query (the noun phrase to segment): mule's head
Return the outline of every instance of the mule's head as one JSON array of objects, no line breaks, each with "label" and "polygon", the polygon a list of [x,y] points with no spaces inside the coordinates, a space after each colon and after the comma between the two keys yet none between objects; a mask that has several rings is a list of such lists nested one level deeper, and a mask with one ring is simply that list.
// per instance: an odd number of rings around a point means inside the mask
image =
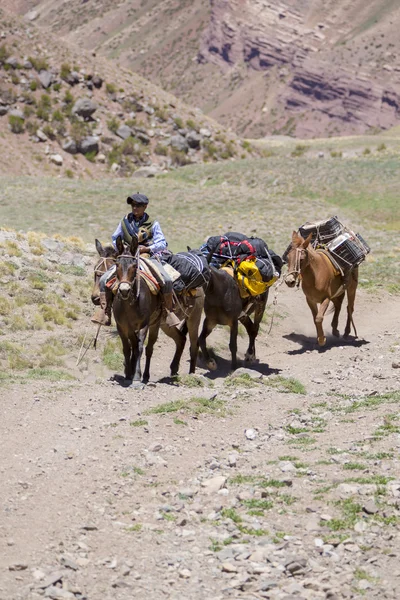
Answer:
[{"label": "mule's head", "polygon": [[[138,241],[137,237],[133,236],[129,251],[125,250],[118,258],[116,262],[116,276],[118,284],[118,294],[121,299],[126,300],[129,298],[137,277],[138,259],[137,251],[138,247]],[[117,248],[120,249],[120,237],[117,240]]]},{"label": "mule's head", "polygon": [[98,305],[100,304],[100,278],[109,268],[115,264],[116,259],[117,255],[117,251],[111,246],[107,246],[103,247],[99,240],[97,238],[95,241],[96,249],[98,253],[100,258],[97,262],[94,268],[94,283],[91,295],[91,299],[93,304]]},{"label": "mule's head", "polygon": [[308,254],[307,250],[312,238],[311,234],[305,239],[295,231],[292,232],[292,245],[287,255],[288,272],[285,278],[285,283],[291,288],[300,283],[300,277],[302,269],[308,264]]}]

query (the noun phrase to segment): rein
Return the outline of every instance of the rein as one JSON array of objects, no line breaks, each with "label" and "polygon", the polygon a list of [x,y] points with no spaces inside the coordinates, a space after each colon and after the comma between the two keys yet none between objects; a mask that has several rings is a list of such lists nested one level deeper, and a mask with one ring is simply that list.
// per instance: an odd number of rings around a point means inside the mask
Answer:
[{"label": "rein", "polygon": [[305,252],[305,249],[297,247],[295,249],[295,262],[294,269],[290,271],[284,276],[283,280],[284,282],[289,275],[294,275],[297,281],[297,287],[299,287],[301,279],[301,254],[304,249]]},{"label": "rein", "polygon": [[94,274],[97,276],[101,276],[108,270],[109,266],[107,265],[107,261],[112,261],[114,265],[116,263],[116,259],[112,257],[102,257],[95,267],[94,268]]}]

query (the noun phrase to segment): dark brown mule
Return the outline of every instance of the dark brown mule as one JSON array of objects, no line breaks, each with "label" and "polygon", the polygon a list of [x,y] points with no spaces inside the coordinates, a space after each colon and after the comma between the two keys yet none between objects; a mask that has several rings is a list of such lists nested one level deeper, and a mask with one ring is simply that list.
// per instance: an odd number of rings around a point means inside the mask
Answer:
[{"label": "dark brown mule", "polygon": [[[240,321],[245,327],[249,337],[249,345],[245,357],[246,361],[255,360],[255,341],[264,312],[268,296],[268,291],[259,296],[242,299],[240,295],[239,288],[234,278],[226,270],[210,267],[211,275],[210,281],[206,290],[204,307],[205,315],[202,331],[199,338],[199,345],[208,367],[211,371],[216,369],[216,362],[211,358],[206,345],[206,339],[217,325],[228,325],[230,329],[230,339],[229,346],[231,353],[231,366],[234,371],[237,367],[237,345],[238,325]],[[254,312],[253,320],[248,316]]]},{"label": "dark brown mule", "polygon": [[357,338],[357,334],[352,317],[354,309],[355,298],[358,281],[358,268],[354,268],[350,274],[346,290],[343,286],[343,279],[326,254],[313,248],[310,243],[311,235],[305,239],[294,231],[292,235],[292,246],[287,255],[288,272],[284,280],[289,287],[293,287],[301,282],[307,303],[311,310],[316,328],[319,347],[326,344],[326,338],[323,331],[322,322],[330,302],[334,304],[334,315],[332,321],[332,334],[339,337],[338,324],[339,315],[345,294],[347,290],[347,320],[344,335],[345,339],[349,336],[352,324]]},{"label": "dark brown mule", "polygon": [[[122,341],[125,360],[125,375],[126,379],[140,380],[140,358],[143,348],[142,336],[149,332],[149,339],[146,350],[146,364],[143,376],[143,381],[148,382],[151,357],[160,326],[165,334],[174,340],[176,347],[175,353],[170,366],[171,376],[178,374],[180,362],[188,334],[190,341],[190,374],[195,372],[198,353],[198,333],[204,302],[204,293],[202,289],[196,290],[195,295],[191,297],[188,303],[181,302],[175,311],[181,319],[185,321],[181,330],[167,325],[162,317],[161,302],[161,296],[152,294],[142,279],[138,286],[137,271],[137,259],[136,255],[137,241],[134,237],[129,253],[126,254],[122,241],[117,239],[118,249],[115,254],[122,254],[118,261],[119,268],[116,273],[117,281],[121,282],[121,276],[127,285],[120,286],[113,304],[113,310],[118,332]],[[99,279],[101,269],[107,270],[109,266],[105,262],[97,268]],[[95,244],[100,255],[101,249],[101,243]],[[140,348],[140,355],[138,361],[135,357]],[[95,289],[92,293],[92,300],[95,295]],[[147,327],[145,333],[140,330]],[[129,301],[124,296],[129,295]],[[143,325],[139,330],[134,329]],[[132,317],[132,323],[128,320]]]}]

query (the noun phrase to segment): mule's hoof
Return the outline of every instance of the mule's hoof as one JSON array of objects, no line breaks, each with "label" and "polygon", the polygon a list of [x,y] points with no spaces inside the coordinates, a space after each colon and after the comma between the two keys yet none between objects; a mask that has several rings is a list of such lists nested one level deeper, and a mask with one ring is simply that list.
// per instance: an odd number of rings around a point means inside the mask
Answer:
[{"label": "mule's hoof", "polygon": [[253,353],[246,353],[245,356],[245,362],[255,362],[256,358],[255,354]]},{"label": "mule's hoof", "polygon": [[318,338],[318,345],[321,347],[325,346],[326,342],[326,337],[322,337],[324,338]]},{"label": "mule's hoof", "polygon": [[337,337],[341,337],[340,336],[339,330],[335,329],[333,329],[332,332],[333,336]]},{"label": "mule's hoof", "polygon": [[214,359],[210,359],[207,363],[207,367],[209,370],[214,371],[217,369],[217,365],[215,360]]}]

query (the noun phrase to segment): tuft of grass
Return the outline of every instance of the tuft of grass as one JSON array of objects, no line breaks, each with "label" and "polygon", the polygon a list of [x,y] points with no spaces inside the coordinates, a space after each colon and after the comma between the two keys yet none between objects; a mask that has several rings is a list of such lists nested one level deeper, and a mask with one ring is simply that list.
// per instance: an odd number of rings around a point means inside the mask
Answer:
[{"label": "tuft of grass", "polygon": [[102,358],[103,362],[108,368],[112,370],[119,371],[123,369],[124,363],[120,340],[115,340],[107,339],[107,340],[103,349]]},{"label": "tuft of grass", "polygon": [[272,376],[264,380],[265,384],[269,386],[278,390],[279,392],[300,394],[302,395],[306,394],[306,390],[304,386],[301,382],[294,378],[288,378],[281,376]]},{"label": "tuft of grass", "polygon": [[354,462],[343,463],[343,469],[348,470],[363,470],[367,468],[367,467],[365,464]]},{"label": "tuft of grass", "polygon": [[216,398],[212,399],[201,397],[194,397],[188,400],[182,400],[171,401],[154,407],[145,412],[148,414],[166,414],[181,411],[197,415],[205,413],[219,414],[222,417],[225,413],[224,409],[225,405],[225,402]]},{"label": "tuft of grass", "polygon": [[192,388],[200,387],[204,387],[205,384],[203,380],[198,376],[191,374],[188,374],[180,376],[178,375],[176,378],[177,383],[180,385]]},{"label": "tuft of grass", "polygon": [[136,427],[140,427],[148,425],[148,421],[141,419],[138,420],[129,422],[130,426]]},{"label": "tuft of grass", "polygon": [[248,373],[243,373],[235,377],[231,375],[225,379],[224,384],[227,387],[234,387],[238,386],[251,387],[256,387],[261,381],[258,382],[251,377]]}]

